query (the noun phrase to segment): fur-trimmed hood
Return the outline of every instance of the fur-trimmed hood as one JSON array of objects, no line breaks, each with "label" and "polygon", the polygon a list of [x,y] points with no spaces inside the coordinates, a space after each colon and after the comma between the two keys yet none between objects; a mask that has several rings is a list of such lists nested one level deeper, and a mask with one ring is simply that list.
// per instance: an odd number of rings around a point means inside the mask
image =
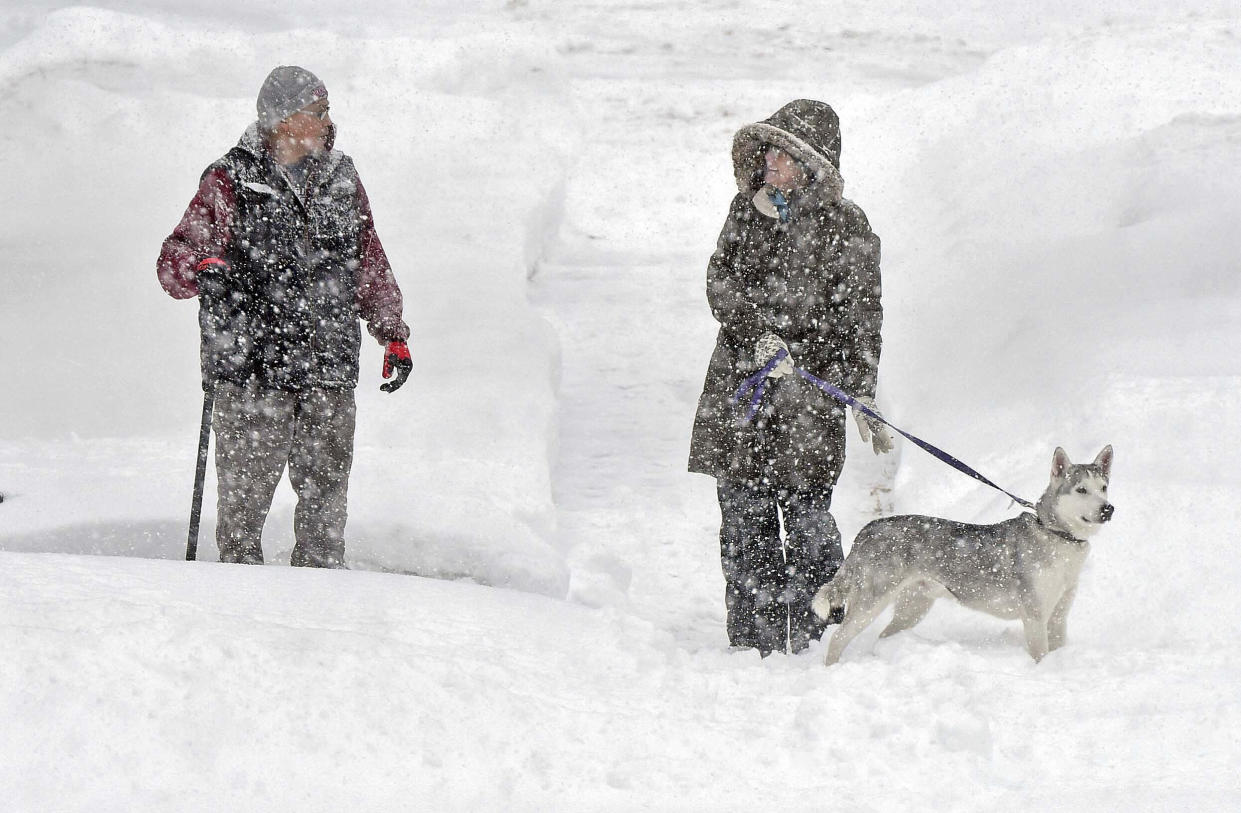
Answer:
[{"label": "fur-trimmed hood", "polygon": [[843,196],[843,180],[839,172],[841,139],[838,116],[830,106],[820,101],[799,99],[785,105],[768,119],[741,128],[734,137],[732,153],[736,183],[740,193],[751,196],[762,187],[763,149],[765,145],[777,146],[809,167],[815,177],[812,186],[826,202],[839,202]]}]

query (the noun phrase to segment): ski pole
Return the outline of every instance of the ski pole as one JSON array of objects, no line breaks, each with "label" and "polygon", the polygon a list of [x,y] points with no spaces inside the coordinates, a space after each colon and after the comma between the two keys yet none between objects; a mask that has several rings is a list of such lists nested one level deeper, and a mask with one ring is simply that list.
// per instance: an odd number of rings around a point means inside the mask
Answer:
[{"label": "ski pole", "polygon": [[213,386],[205,390],[199,440],[195,479],[191,510],[186,556],[187,562],[196,560],[197,546],[209,443],[213,408],[214,394]]}]

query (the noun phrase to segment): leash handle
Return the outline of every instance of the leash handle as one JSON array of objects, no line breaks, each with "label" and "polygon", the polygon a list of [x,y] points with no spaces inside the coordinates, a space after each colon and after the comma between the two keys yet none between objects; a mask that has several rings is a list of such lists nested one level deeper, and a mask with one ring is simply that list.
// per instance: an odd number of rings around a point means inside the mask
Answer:
[{"label": "leash handle", "polygon": [[[866,405],[842,390],[800,368],[794,368],[797,374],[835,399],[886,425],[937,459],[964,474],[1008,496],[1018,504],[1031,509],[1035,508],[1034,504],[1011,493],[954,456],[896,426]],[[758,405],[766,386],[766,376],[788,353],[781,349],[764,368],[744,381],[733,397],[733,403],[738,403],[745,392],[754,390],[750,407],[744,422],[748,423],[757,411]]]}]

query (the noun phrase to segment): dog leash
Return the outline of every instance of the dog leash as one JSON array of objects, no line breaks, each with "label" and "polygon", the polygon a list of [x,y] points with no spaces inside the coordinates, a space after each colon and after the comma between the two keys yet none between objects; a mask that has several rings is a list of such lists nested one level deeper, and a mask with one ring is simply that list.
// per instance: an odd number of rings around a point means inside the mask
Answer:
[{"label": "dog leash", "polygon": [[[1005,494],[1018,504],[1031,509],[1035,508],[1034,504],[1011,493],[952,455],[894,425],[862,402],[840,389],[802,369],[794,367],[794,372],[833,398],[886,425],[945,464]],[[749,407],[743,423],[749,423],[756,414],[767,387],[767,375],[789,354],[782,348],[761,370],[744,380],[732,398],[734,404],[739,403],[746,393],[750,393]]]}]

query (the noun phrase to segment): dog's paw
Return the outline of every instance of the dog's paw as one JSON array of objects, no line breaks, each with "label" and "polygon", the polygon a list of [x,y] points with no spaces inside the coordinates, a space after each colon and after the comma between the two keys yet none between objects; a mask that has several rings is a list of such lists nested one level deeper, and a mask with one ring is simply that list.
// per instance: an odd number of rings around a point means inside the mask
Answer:
[{"label": "dog's paw", "polygon": [[811,609],[820,620],[827,621],[832,617],[834,609],[831,602],[830,592],[827,585],[823,585],[817,592],[812,600]]}]

